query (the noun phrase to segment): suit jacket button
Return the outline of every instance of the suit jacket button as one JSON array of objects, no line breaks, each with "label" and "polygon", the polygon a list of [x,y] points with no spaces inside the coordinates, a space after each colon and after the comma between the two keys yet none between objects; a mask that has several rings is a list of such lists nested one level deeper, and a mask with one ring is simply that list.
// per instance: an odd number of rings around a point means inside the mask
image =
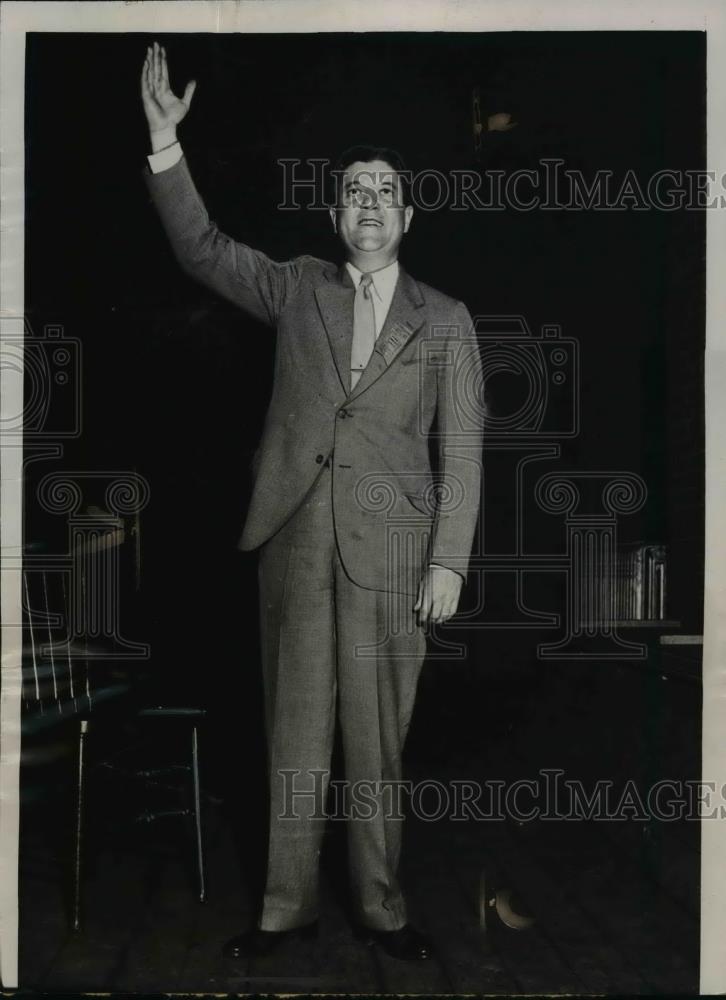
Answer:
[{"label": "suit jacket button", "polygon": [[316,464],[320,464],[324,461],[324,457],[322,454],[318,454],[315,459]]}]

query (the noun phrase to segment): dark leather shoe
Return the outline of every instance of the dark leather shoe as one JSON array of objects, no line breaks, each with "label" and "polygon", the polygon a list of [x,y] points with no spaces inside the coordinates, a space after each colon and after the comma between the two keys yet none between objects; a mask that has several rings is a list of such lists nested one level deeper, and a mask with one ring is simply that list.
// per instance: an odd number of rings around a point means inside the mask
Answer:
[{"label": "dark leather shoe", "polygon": [[378,944],[389,956],[406,961],[417,961],[428,960],[433,955],[433,946],[429,939],[410,924],[406,924],[402,928],[392,931],[379,931],[365,928],[363,934],[367,944]]},{"label": "dark leather shoe", "polygon": [[267,955],[271,953],[284,943],[292,940],[310,941],[316,938],[318,934],[318,925],[317,921],[311,924],[296,928],[280,931],[270,931],[254,928],[227,941],[222,950],[223,956],[228,959],[238,960],[243,958]]}]

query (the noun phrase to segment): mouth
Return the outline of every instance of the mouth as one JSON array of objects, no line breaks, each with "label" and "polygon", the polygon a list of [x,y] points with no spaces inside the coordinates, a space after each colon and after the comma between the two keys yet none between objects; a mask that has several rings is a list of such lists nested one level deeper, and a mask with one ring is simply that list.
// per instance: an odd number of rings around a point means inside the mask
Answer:
[{"label": "mouth", "polygon": [[373,218],[364,218],[358,221],[358,225],[362,227],[382,227],[382,223],[380,220]]}]

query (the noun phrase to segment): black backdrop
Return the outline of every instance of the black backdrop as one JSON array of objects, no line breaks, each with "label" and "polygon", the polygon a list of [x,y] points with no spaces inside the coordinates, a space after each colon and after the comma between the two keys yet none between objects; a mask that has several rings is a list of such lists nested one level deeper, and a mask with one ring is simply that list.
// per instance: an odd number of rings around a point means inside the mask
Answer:
[{"label": "black backdrop", "polygon": [[[83,435],[66,446],[61,468],[135,469],[149,479],[153,497],[143,520],[143,597],[136,628],[154,647],[155,664],[172,669],[174,686],[230,692],[243,662],[256,666],[255,559],[234,550],[244,516],[250,457],[257,443],[269,391],[274,344],[272,335],[185,278],[174,263],[147,197],[141,174],[148,146],[137,80],[150,35],[37,34],[28,36],[26,94],[26,312],[35,334],[54,323],[82,342]],[[486,141],[483,166],[509,171],[555,156],[590,176],[605,168],[621,176],[632,167],[643,180],[659,169],[705,168],[705,36],[698,33],[531,33],[479,35],[174,35],[157,39],[167,47],[175,90],[194,77],[199,87],[180,137],[210,212],[224,230],[282,260],[303,251],[334,260],[337,253],[326,215],[318,211],[279,212],[282,178],[278,157],[328,157],[361,140],[399,147],[413,170],[475,168],[471,128],[471,88],[480,87],[484,113],[510,111],[519,125]],[[418,212],[401,253],[405,267],[415,276],[466,302],[472,314],[524,314],[532,329],[557,322],[581,347],[581,434],[562,448],[566,468],[630,470],[646,478],[650,499],[640,516],[622,521],[621,537],[665,541],[670,545],[671,612],[689,630],[700,631],[702,544],[702,398],[700,371],[704,332],[704,219],[702,211]],[[32,501],[33,478],[52,468],[47,462],[29,470],[28,530],[40,516]],[[487,499],[496,508],[496,481]]]}]

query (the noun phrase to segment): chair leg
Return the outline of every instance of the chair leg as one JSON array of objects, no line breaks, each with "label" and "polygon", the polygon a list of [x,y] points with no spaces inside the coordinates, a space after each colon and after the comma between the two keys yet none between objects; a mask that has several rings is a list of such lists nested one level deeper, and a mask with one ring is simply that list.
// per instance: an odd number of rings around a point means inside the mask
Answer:
[{"label": "chair leg", "polygon": [[199,896],[200,902],[204,902],[206,897],[203,845],[201,821],[201,803],[199,771],[198,727],[194,726],[192,730],[192,767],[194,802],[194,814],[196,841]]},{"label": "chair leg", "polygon": [[85,791],[84,783],[85,777],[85,744],[88,727],[88,720],[82,720],[80,724],[78,750],[76,818],[74,864],[73,909],[73,930],[77,932],[80,928],[82,840],[84,831]]}]

